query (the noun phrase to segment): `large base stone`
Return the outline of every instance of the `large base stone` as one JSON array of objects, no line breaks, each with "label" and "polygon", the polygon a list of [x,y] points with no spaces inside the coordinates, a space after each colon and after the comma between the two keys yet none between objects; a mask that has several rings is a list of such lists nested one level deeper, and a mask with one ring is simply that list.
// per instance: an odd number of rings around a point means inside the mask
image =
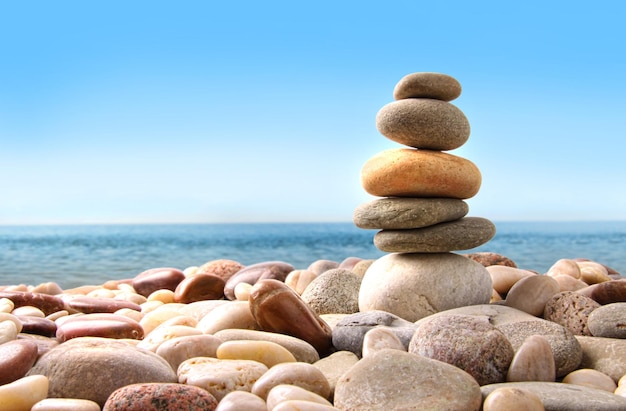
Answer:
[{"label": "large base stone", "polygon": [[433,254],[389,254],[375,261],[366,272],[362,281],[359,296],[359,311],[380,310],[390,312],[406,320],[413,322],[432,314],[449,309],[472,305],[489,303],[492,292],[492,282],[488,271],[480,264],[466,257],[451,253],[437,253]]}]

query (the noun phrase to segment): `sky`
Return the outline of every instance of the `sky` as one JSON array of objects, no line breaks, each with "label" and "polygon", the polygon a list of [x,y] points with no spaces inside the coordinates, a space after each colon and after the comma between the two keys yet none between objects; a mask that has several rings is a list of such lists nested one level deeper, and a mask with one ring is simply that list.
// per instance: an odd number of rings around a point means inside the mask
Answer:
[{"label": "sky", "polygon": [[367,160],[380,151],[400,146],[381,135],[374,124],[377,111],[392,100],[393,87],[405,74],[422,71],[439,72],[454,76],[464,88],[461,96],[452,102],[466,114],[472,129],[468,143],[450,153],[472,160],[482,172],[482,188],[469,202],[471,215],[498,221],[551,220],[626,220],[626,142],[626,29],[623,23],[626,7],[621,1],[409,1],[171,1],[43,1],[0,2],[0,224],[169,223],[222,222],[350,222],[355,206],[374,199],[360,185],[360,170]]}]

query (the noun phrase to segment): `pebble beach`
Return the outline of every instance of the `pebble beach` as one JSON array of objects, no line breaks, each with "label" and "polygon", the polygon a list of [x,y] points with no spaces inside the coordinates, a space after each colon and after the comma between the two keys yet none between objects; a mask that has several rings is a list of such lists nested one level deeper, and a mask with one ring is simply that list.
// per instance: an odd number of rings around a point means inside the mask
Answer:
[{"label": "pebble beach", "polygon": [[482,177],[477,164],[447,152],[466,144],[471,129],[462,111],[450,103],[462,93],[458,80],[440,73],[413,73],[401,79],[393,90],[394,101],[382,107],[375,121],[381,135],[405,147],[383,151],[366,161],[361,172],[362,187],[376,199],[357,207],[353,216],[356,227],[377,231],[372,242],[384,254],[379,258],[348,257],[342,260],[319,259],[304,267],[281,259],[245,264],[235,258],[214,259],[186,267],[157,266],[124,278],[64,288],[56,282],[0,285],[0,409],[21,411],[242,410],[307,411],[340,410],[626,410],[626,277],[605,262],[579,258],[556,258],[547,270],[519,266],[511,257],[494,252],[468,252],[489,243],[497,229],[488,218],[472,216],[465,200],[479,194]]}]

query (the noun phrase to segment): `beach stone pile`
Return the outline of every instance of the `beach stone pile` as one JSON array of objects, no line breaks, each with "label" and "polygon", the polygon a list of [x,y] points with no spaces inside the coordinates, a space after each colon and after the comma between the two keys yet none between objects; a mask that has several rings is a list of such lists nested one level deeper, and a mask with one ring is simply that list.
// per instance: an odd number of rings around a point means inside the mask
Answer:
[{"label": "beach stone pile", "polygon": [[394,101],[384,106],[377,114],[376,125],[382,135],[407,147],[385,150],[368,160],[362,168],[361,177],[363,188],[374,196],[383,197],[358,206],[353,215],[354,222],[359,228],[380,230],[374,237],[374,245],[379,249],[393,254],[382,257],[371,266],[363,280],[359,298],[360,310],[381,310],[391,312],[411,322],[436,312],[457,307],[488,302],[492,292],[490,277],[483,266],[451,252],[472,249],[489,241],[495,234],[495,225],[486,218],[466,216],[470,208],[464,200],[477,194],[481,184],[481,173],[474,163],[466,159],[446,152],[461,147],[470,137],[470,125],[463,112],[449,102],[461,95],[461,86],[457,80],[447,75],[438,73],[412,73],[401,79],[394,89]]}]

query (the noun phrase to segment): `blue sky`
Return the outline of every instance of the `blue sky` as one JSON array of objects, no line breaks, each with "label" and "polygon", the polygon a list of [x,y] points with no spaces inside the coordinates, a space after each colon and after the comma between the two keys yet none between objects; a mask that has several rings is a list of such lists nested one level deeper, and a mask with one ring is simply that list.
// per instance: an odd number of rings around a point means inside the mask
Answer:
[{"label": "blue sky", "polygon": [[450,74],[461,82],[464,92],[454,103],[466,114],[473,129],[467,144],[452,152],[473,161],[484,175],[480,192],[470,201],[470,214],[495,220],[626,220],[624,148],[626,135],[626,34],[622,2],[594,1],[521,2],[481,1],[294,2],[26,1],[0,4],[0,224],[79,223],[349,221],[357,204],[373,199],[360,186],[360,168],[375,153],[398,145],[378,134],[374,124],[377,111],[391,100],[394,86],[403,75],[422,70]]}]

